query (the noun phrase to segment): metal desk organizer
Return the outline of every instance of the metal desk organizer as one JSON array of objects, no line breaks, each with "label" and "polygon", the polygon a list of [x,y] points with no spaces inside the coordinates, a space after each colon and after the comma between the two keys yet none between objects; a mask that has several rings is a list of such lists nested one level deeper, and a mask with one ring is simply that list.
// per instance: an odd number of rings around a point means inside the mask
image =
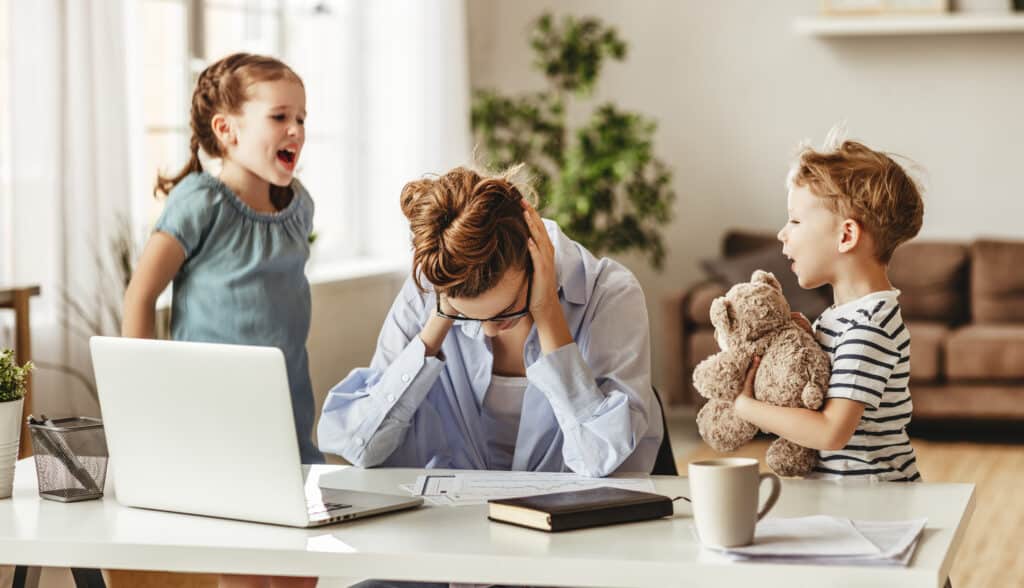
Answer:
[{"label": "metal desk organizer", "polygon": [[46,499],[64,502],[74,502],[102,497],[107,468],[108,454],[102,420],[86,417],[76,417],[50,420],[43,415],[39,420],[30,415],[27,420],[32,440],[40,496]]}]

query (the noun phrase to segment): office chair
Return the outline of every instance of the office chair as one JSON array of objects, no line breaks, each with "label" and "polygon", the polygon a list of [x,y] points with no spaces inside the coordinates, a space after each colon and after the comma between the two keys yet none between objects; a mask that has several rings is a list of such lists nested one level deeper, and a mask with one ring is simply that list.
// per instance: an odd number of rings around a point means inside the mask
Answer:
[{"label": "office chair", "polygon": [[652,386],[655,397],[661,410],[661,416],[664,433],[651,474],[654,475],[664,475],[679,476],[669,436],[669,432],[663,403],[657,390]]}]

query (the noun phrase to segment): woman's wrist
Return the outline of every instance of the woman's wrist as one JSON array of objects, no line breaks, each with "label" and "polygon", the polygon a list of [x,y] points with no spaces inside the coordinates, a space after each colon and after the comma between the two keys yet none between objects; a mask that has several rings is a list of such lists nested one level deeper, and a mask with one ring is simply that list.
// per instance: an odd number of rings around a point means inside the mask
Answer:
[{"label": "woman's wrist", "polygon": [[430,317],[420,333],[420,337],[425,347],[425,355],[430,356],[436,356],[439,352],[445,338],[453,323],[451,320],[435,314]]},{"label": "woman's wrist", "polygon": [[543,353],[547,354],[573,342],[573,338],[569,330],[564,314],[560,305],[556,304],[551,306],[542,308],[537,311],[530,311],[538,330],[538,335]]}]

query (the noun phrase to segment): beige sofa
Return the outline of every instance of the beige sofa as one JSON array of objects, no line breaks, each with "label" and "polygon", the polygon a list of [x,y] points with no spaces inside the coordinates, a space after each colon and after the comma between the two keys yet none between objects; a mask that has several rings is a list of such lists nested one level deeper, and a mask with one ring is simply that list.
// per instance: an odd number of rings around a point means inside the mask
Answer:
[{"label": "beige sofa", "polygon": [[[947,241],[912,241],[897,250],[890,267],[890,280],[901,292],[902,315],[912,335],[911,383],[915,420],[958,419],[1024,419],[1024,241],[981,239],[970,243]],[[671,405],[697,404],[699,399],[692,385],[692,370],[697,363],[718,350],[709,318],[710,303],[725,292],[727,285],[710,278],[664,299],[665,395]],[[723,259],[733,261],[764,255],[768,248],[782,249],[773,235],[730,230],[723,239]],[[828,304],[828,291],[812,294],[821,297],[820,304]],[[804,305],[815,305],[803,291]]]}]

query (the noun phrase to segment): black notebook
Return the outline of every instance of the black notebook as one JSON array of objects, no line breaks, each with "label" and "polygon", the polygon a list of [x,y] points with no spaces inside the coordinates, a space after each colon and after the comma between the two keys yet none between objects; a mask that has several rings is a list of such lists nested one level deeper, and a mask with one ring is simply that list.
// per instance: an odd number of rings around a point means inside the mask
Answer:
[{"label": "black notebook", "polygon": [[620,523],[654,519],[674,514],[670,498],[661,495],[611,487],[600,487],[594,489],[546,494],[518,498],[489,500],[489,519],[493,520],[552,532]]}]

